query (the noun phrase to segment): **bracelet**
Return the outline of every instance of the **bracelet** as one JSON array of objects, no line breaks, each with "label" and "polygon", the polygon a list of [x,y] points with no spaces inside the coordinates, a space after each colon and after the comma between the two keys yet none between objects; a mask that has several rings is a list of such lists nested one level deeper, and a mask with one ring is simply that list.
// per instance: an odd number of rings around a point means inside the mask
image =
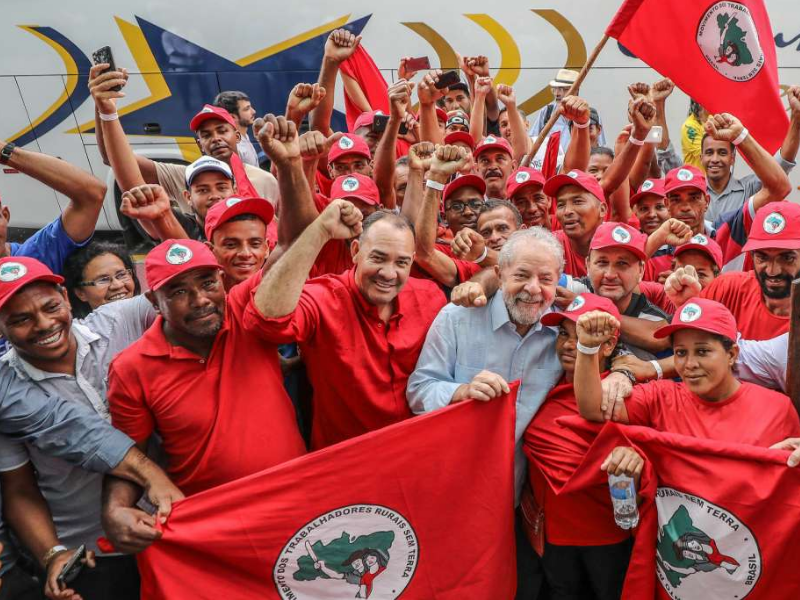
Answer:
[{"label": "bracelet", "polygon": [[740,145],[747,137],[749,135],[749,131],[747,128],[743,128],[742,132],[732,142],[733,145],[736,146]]},{"label": "bracelet", "polygon": [[488,254],[488,248],[486,245],[481,255],[475,260],[473,261],[475,264],[479,264],[484,260],[485,260]]},{"label": "bracelet", "polygon": [[663,378],[663,370],[661,366],[657,360],[652,360],[648,362],[653,366],[655,370],[657,375],[657,379],[660,380]]},{"label": "bracelet", "polygon": [[601,349],[601,345],[593,347],[584,346],[581,342],[577,342],[577,350],[583,354],[590,355],[594,355],[598,353]]},{"label": "bracelet", "polygon": [[46,570],[48,568],[50,563],[55,556],[63,552],[68,551],[68,547],[58,544],[49,549],[42,558],[42,562]]},{"label": "bracelet", "polygon": [[118,113],[116,112],[108,114],[100,112],[98,112],[99,118],[103,121],[113,121],[118,119]]},{"label": "bracelet", "polygon": [[610,373],[618,373],[623,375],[630,381],[631,385],[636,385],[637,381],[636,380],[635,374],[631,371],[627,369],[620,368],[618,369],[612,369]]},{"label": "bracelet", "polygon": [[636,146],[643,146],[645,142],[642,140],[637,139],[631,135],[628,141],[632,144]]},{"label": "bracelet", "polygon": [[577,128],[578,129],[585,129],[591,126],[591,120],[590,120],[585,123],[580,124],[574,121],[573,122],[573,127]]},{"label": "bracelet", "polygon": [[440,191],[444,191],[445,185],[436,181],[427,178],[426,183],[426,187]]}]

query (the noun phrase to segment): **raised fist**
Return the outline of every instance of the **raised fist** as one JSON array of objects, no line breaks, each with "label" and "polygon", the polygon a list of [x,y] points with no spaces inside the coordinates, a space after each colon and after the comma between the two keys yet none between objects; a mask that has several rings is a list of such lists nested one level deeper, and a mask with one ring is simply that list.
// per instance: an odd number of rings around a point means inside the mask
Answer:
[{"label": "raised fist", "polygon": [[400,79],[389,87],[387,91],[390,103],[390,107],[391,115],[396,118],[401,119],[405,116],[409,105],[414,84],[404,79]]},{"label": "raised fist", "polygon": [[678,219],[670,218],[665,221],[659,228],[659,235],[663,235],[664,244],[675,247],[689,242],[693,235],[691,227]]},{"label": "raised fist", "polygon": [[440,145],[436,147],[431,163],[430,170],[431,175],[446,179],[459,171],[467,162],[469,157],[466,150],[462,147],[451,145]]},{"label": "raised fist", "polygon": [[687,266],[676,269],[667,279],[664,285],[665,294],[675,307],[680,307],[692,298],[700,294],[702,287],[695,269],[692,265]]},{"label": "raised fist", "polygon": [[738,118],[728,113],[723,113],[709,116],[705,124],[705,130],[714,140],[732,142],[737,139],[744,129],[744,127]]},{"label": "raised fist", "polygon": [[348,240],[356,237],[361,234],[363,215],[352,203],[342,199],[338,199],[331,202],[318,217],[319,223],[328,236],[332,239],[337,239]]},{"label": "raised fist", "polygon": [[475,82],[475,92],[476,96],[480,96],[485,97],[492,91],[493,87],[493,83],[491,77],[481,77],[477,78]]},{"label": "raised fist", "polygon": [[641,82],[637,82],[628,86],[628,91],[632,99],[636,99],[643,96],[646,100],[651,100],[651,87],[646,83]]},{"label": "raised fist", "polygon": [[615,337],[620,327],[619,321],[614,317],[608,313],[601,311],[591,311],[582,315],[577,321],[576,328],[579,343],[587,347],[596,347]]},{"label": "raised fist", "polygon": [[292,120],[296,119],[301,120],[307,114],[314,110],[324,98],[326,94],[326,90],[317,83],[313,84],[299,83],[292,90],[288,98],[286,112],[287,116]]},{"label": "raised fist", "polygon": [[516,106],[516,96],[514,90],[511,86],[504,84],[498,84],[497,87],[497,95],[498,99],[502,102],[504,106],[510,110]]},{"label": "raised fist", "polygon": [[296,123],[283,116],[277,116],[270,114],[256,120],[253,127],[258,140],[264,151],[273,163],[277,165],[284,164],[294,159],[300,158],[300,147]]},{"label": "raised fist", "polygon": [[674,84],[670,79],[666,78],[653,84],[651,91],[651,100],[656,103],[665,101],[668,96],[670,96],[674,89]]},{"label": "raised fist", "polygon": [[344,29],[337,29],[330,34],[326,42],[324,49],[324,57],[339,64],[340,63],[350,57],[354,53],[362,38]]},{"label": "raised fist", "polygon": [[445,95],[447,89],[438,89],[434,86],[439,80],[443,72],[440,70],[434,70],[427,73],[418,84],[417,89],[418,97],[420,104],[432,104],[437,100]]},{"label": "raised fist", "polygon": [[456,257],[462,260],[469,261],[474,261],[482,255],[486,247],[485,241],[482,235],[473,229],[464,226],[455,236],[451,243],[451,249]]},{"label": "raised fist", "polygon": [[423,173],[429,169],[436,147],[432,142],[425,141],[415,144],[410,147],[408,155],[409,163],[409,169],[416,170],[423,172]]},{"label": "raised fist", "polygon": [[171,210],[170,200],[166,192],[160,185],[152,184],[147,184],[135,187],[123,193],[120,206],[120,212],[131,219],[152,221],[162,217]]},{"label": "raised fist", "polygon": [[590,118],[590,108],[588,102],[577,96],[567,96],[561,100],[561,110],[564,117],[568,120],[573,121],[577,124],[584,124],[589,122]]},{"label": "raised fist", "polygon": [[335,142],[337,142],[344,134],[341,132],[337,132],[332,135],[327,137],[318,130],[310,130],[300,136],[299,141],[300,155],[304,161],[310,161],[326,155]]},{"label": "raised fist", "polygon": [[485,291],[482,285],[476,282],[468,281],[455,286],[451,292],[451,302],[455,305],[469,308],[476,307],[481,307],[487,305],[487,299]]}]

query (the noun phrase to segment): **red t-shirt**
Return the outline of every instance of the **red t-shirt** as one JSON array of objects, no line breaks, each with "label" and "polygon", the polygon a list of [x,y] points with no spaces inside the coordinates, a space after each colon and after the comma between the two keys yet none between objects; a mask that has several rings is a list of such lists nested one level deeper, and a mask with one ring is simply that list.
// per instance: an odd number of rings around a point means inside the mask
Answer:
[{"label": "red t-shirt", "polygon": [[661,380],[634,386],[632,394],[625,404],[630,424],[646,426],[662,431],[709,439],[768,447],[787,438],[800,436],[800,420],[789,398],[781,393],[748,383],[741,383],[736,393],[726,400],[715,402],[706,401],[693,394],[684,384],[669,380]]},{"label": "red t-shirt", "polygon": [[579,415],[573,385],[563,380],[550,392],[524,434],[524,449],[529,461],[529,478],[538,504],[544,512],[545,537],[550,544],[573,546],[589,546],[614,544],[626,540],[630,534],[616,526],[607,485],[594,486],[582,492],[556,495],[547,480],[563,486],[579,467],[591,445],[583,437],[570,429],[556,424],[556,419],[566,416]]},{"label": "red t-shirt", "polygon": [[446,303],[444,294],[433,281],[409,278],[395,301],[395,311],[388,324],[379,319],[376,307],[365,300],[354,281],[354,270],[338,275],[318,278],[306,282],[295,312],[283,317],[266,320],[251,303],[246,312],[245,324],[248,329],[276,343],[298,342],[314,389],[311,445],[315,450],[395,423],[412,416],[406,398],[407,379],[414,370],[428,330],[439,311]]},{"label": "red t-shirt", "polygon": [[643,281],[658,282],[658,277],[662,272],[671,270],[673,258],[674,258],[672,254],[662,254],[650,258],[645,264],[645,268],[643,276]]},{"label": "red t-shirt", "polygon": [[566,235],[563,230],[553,232],[564,248],[565,264],[564,273],[576,277],[583,277],[587,275],[587,271],[585,261],[585,257],[577,253],[572,246],[570,239]]},{"label": "red t-shirt", "polygon": [[663,284],[657,282],[647,281],[641,281],[638,286],[641,294],[650,302],[654,305],[660,308],[669,315],[674,314],[675,310],[674,306],[665,293]]},{"label": "red t-shirt", "polygon": [[276,346],[263,341],[243,328],[243,316],[253,290],[262,279],[259,273],[235,287],[228,293],[224,325],[217,335],[208,358],[204,359],[184,348],[169,344],[162,331],[163,320],[160,316],[138,341],[116,356],[109,368],[108,400],[113,425],[138,443],[148,439],[155,430],[160,434],[167,457],[167,471],[173,481],[185,494],[190,495],[256,473],[304,454],[306,450],[297,425],[295,411],[284,387]]},{"label": "red t-shirt", "polygon": [[788,331],[790,322],[790,316],[777,316],[770,312],[763,300],[760,286],[754,271],[724,273],[713,280],[711,284],[702,291],[701,296],[717,301],[726,306],[736,319],[739,331],[743,338],[750,340],[765,340],[774,338]]}]

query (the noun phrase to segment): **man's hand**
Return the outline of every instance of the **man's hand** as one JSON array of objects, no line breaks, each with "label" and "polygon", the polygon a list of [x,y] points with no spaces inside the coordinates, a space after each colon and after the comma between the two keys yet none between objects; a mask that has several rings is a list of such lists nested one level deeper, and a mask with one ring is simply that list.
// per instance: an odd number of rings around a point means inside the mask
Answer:
[{"label": "man's hand", "polygon": [[268,113],[265,117],[257,119],[254,124],[254,130],[260,144],[267,155],[276,166],[285,165],[300,158],[300,151],[299,138],[296,124],[292,121],[283,116],[276,116]]},{"label": "man's hand", "polygon": [[744,129],[744,127],[738,118],[728,113],[723,113],[709,116],[705,124],[705,132],[716,140],[732,142],[737,139]]},{"label": "man's hand", "polygon": [[447,93],[447,88],[437,90],[436,85],[443,72],[440,70],[432,70],[427,73],[418,84],[417,89],[418,98],[421,105],[427,105],[432,104],[437,100],[443,97]]},{"label": "man's hand", "polygon": [[605,312],[596,310],[583,314],[577,321],[576,327],[579,343],[587,347],[596,347],[601,345],[615,336],[620,327],[619,321],[611,315]]},{"label": "man's hand", "polygon": [[168,517],[171,512],[174,503],[185,498],[184,494],[181,491],[159,468],[148,482],[144,489],[146,497],[153,506],[157,507],[157,517],[162,524],[166,523]]},{"label": "man's hand", "polygon": [[482,255],[486,247],[485,241],[482,235],[470,228],[467,227],[460,229],[451,242],[451,248],[455,256],[460,259],[466,261],[474,261]]},{"label": "man's hand", "polygon": [[401,79],[391,85],[387,90],[390,104],[390,112],[392,118],[399,119],[404,119],[409,105],[414,84],[405,79]]},{"label": "man's hand", "polygon": [[362,223],[363,217],[361,211],[356,208],[353,204],[345,200],[339,199],[331,202],[320,215],[318,218],[319,225],[330,239],[338,239],[347,240],[357,237],[362,232]]},{"label": "man's hand", "polygon": [[666,295],[676,308],[680,307],[692,298],[699,295],[702,289],[696,270],[692,265],[676,269],[667,279],[664,285],[664,290]]},{"label": "man's hand", "polygon": [[318,84],[299,83],[291,91],[287,101],[286,112],[287,118],[294,121],[301,121],[309,113],[319,105],[326,95],[326,90]]},{"label": "man's hand", "polygon": [[476,79],[474,87],[475,95],[485,98],[493,89],[493,83],[491,77],[480,77]]},{"label": "man's hand", "polygon": [[408,155],[409,163],[409,169],[419,171],[423,173],[429,169],[436,148],[432,142],[422,141],[410,147]]},{"label": "man's hand", "polygon": [[490,75],[488,58],[481,55],[472,57],[466,56],[464,57],[457,55],[459,61],[459,65],[462,71],[468,76],[472,78],[483,77],[487,77]]},{"label": "man's hand", "polygon": [[577,295],[577,294],[562,286],[557,286],[556,291],[556,296],[554,302],[555,305],[562,310],[566,310],[566,309],[572,302]]},{"label": "man's hand", "polygon": [[577,96],[567,96],[561,100],[561,111],[563,115],[567,120],[572,121],[579,125],[588,123],[590,119],[590,108],[588,102]]},{"label": "man's hand", "polygon": [[633,387],[630,381],[624,374],[611,372],[601,383],[602,394],[601,407],[605,420],[618,420],[620,414],[621,408],[624,404],[625,399],[631,395]]},{"label": "man's hand", "polygon": [[362,38],[344,29],[337,29],[330,34],[326,42],[324,49],[324,58],[332,61],[338,64],[350,57],[354,53]]},{"label": "man's hand", "polygon": [[417,144],[420,140],[420,125],[416,118],[414,117],[412,112],[408,111],[404,116],[402,120],[406,127],[407,132],[399,137],[404,140],[412,144]]},{"label": "man's hand", "polygon": [[[632,354],[626,354],[615,358],[612,363],[612,369],[624,369],[632,372],[636,378],[637,382],[642,382],[652,380],[657,378],[658,374],[653,366],[649,361],[645,361]],[[623,378],[629,383],[628,378]]]},{"label": "man's hand", "polygon": [[486,306],[487,299],[485,291],[482,285],[476,282],[468,281],[458,285],[451,290],[451,302],[455,305],[469,308]]},{"label": "man's hand", "polygon": [[331,148],[344,134],[341,132],[337,132],[332,135],[327,137],[318,130],[310,130],[300,136],[299,141],[300,155],[304,161],[311,161],[327,155]]},{"label": "man's hand", "polygon": [[513,110],[516,106],[517,103],[514,89],[510,85],[502,84],[498,84],[496,89],[498,100],[509,110]]},{"label": "man's hand", "polygon": [[790,467],[796,467],[800,462],[800,438],[788,438],[780,442],[775,444],[770,447],[771,449],[788,450],[793,452],[787,459],[787,465]]},{"label": "man's hand", "polygon": [[116,112],[116,99],[125,97],[124,91],[115,91],[111,89],[117,86],[124,88],[128,79],[128,71],[124,68],[117,71],[110,71],[106,73],[102,73],[103,70],[109,68],[110,65],[106,63],[101,63],[90,67],[88,86],[91,95],[99,112],[105,114],[112,114]]},{"label": "man's hand", "polygon": [[459,402],[469,399],[488,401],[511,391],[508,384],[502,377],[490,371],[484,370],[477,374],[470,383],[459,386],[451,399],[451,403]]},{"label": "man's hand", "polygon": [[792,119],[800,119],[800,86],[794,85],[787,89],[786,95],[791,113]]},{"label": "man's hand", "polygon": [[[62,570],[76,552],[76,550],[69,550],[56,555],[51,559],[47,567],[46,579],[46,583],[44,591],[48,599],[55,600],[80,600],[83,598],[73,590],[69,588],[60,589],[57,579]],[[86,556],[82,561],[86,567],[93,568],[96,566],[95,555],[94,551],[87,551]]]},{"label": "man's hand", "polygon": [[143,551],[154,542],[162,537],[162,532],[157,528],[156,515],[150,515],[137,508],[129,507],[115,507],[104,510],[102,517],[102,526],[109,540],[117,551],[127,554],[133,554]]},{"label": "man's hand", "polygon": [[430,177],[444,182],[451,176],[462,169],[467,162],[469,158],[464,148],[452,145],[440,145],[436,147],[431,163],[430,170]]},{"label": "man's hand", "polygon": [[162,186],[155,184],[144,184],[123,193],[119,211],[131,219],[152,221],[162,218],[171,211],[170,199]]},{"label": "man's hand", "polygon": [[680,220],[673,218],[669,218],[661,225],[656,233],[663,241],[663,243],[675,247],[689,242],[693,236],[692,228]]},{"label": "man's hand", "polygon": [[651,91],[651,98],[654,103],[664,103],[674,90],[674,84],[670,79],[666,78],[653,84]]},{"label": "man's hand", "polygon": [[408,61],[412,60],[412,57],[402,57],[400,61],[398,69],[398,78],[401,79],[409,80],[420,71],[416,70],[410,70],[407,65]]},{"label": "man's hand", "polygon": [[628,90],[630,97],[634,100],[640,97],[644,97],[648,101],[652,101],[651,92],[651,87],[646,83],[641,82],[637,82],[628,86]]},{"label": "man's hand", "polygon": [[633,134],[636,139],[640,140],[644,140],[652,127],[656,116],[656,107],[645,98],[640,96],[631,102],[629,110],[629,116],[633,125]]},{"label": "man's hand", "polygon": [[624,475],[635,478],[638,481],[644,466],[644,459],[631,447],[616,447],[601,465],[600,469],[610,474],[619,476]]}]

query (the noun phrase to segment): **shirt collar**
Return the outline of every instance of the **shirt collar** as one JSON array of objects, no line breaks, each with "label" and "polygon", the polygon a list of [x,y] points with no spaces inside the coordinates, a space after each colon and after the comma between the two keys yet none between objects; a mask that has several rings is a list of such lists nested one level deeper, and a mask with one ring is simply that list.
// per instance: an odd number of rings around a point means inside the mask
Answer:
[{"label": "shirt collar", "polygon": [[[361,292],[356,283],[354,278],[355,266],[347,271],[345,280],[346,286],[351,295],[355,300],[357,306],[361,312],[375,320],[381,320],[377,306],[368,301]],[[402,288],[393,302],[393,312],[390,321],[399,320],[402,316],[402,304],[401,306]]]},{"label": "shirt collar", "polygon": [[[164,334],[163,329],[163,317],[159,314],[153,323],[145,332],[139,340],[139,351],[142,355],[156,357],[165,356],[175,359],[190,359],[195,360],[198,355],[180,346],[175,346],[169,343]],[[231,317],[229,313],[230,309],[230,305],[226,303],[225,314],[222,326],[215,337],[212,351],[228,331]]]},{"label": "shirt collar", "polygon": [[[35,381],[41,381],[45,379],[68,376],[64,373],[56,373],[43,370],[36,367],[25,360],[18,354],[13,346],[10,346],[8,351],[0,358],[0,362],[4,363],[13,368],[18,375],[23,379]],[[77,322],[73,321],[70,334],[75,337],[77,345],[76,360],[76,371],[83,359],[88,353],[91,344],[101,339],[98,335],[85,326]]]},{"label": "shirt collar", "polygon": [[[503,295],[503,290],[499,289],[491,299],[489,308],[491,317],[492,330],[497,331],[507,323],[514,327],[510,320],[507,307],[506,307]],[[543,326],[540,319],[529,331],[528,334],[542,330]],[[552,307],[548,307],[542,316],[553,311]]]}]

